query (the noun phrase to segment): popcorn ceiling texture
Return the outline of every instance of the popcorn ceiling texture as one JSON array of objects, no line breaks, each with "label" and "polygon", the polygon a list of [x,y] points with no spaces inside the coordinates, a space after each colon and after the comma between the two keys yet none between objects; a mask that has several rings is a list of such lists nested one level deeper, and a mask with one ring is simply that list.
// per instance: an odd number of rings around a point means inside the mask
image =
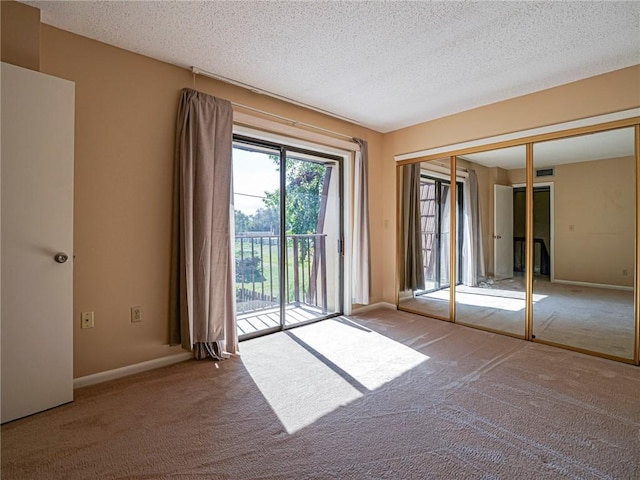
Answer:
[{"label": "popcorn ceiling texture", "polygon": [[351,118],[375,130],[385,132],[640,63],[640,2],[250,2],[60,2],[26,1],[42,10],[42,22],[186,68],[193,66]]}]

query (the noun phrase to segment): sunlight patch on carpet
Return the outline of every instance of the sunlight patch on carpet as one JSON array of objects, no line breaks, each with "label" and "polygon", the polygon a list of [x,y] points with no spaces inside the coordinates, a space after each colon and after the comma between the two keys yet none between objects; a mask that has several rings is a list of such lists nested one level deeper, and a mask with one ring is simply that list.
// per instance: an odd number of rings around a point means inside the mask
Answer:
[{"label": "sunlight patch on carpet", "polygon": [[331,319],[291,331],[293,335],[347,374],[368,390],[372,391],[395,379],[419,365],[430,358],[413,349],[382,335],[341,317],[337,319]]},{"label": "sunlight patch on carpet", "polygon": [[241,343],[241,359],[256,385],[288,433],[293,433],[311,424],[323,416],[361,397],[360,391],[284,333],[279,333]]},{"label": "sunlight patch on carpet", "polygon": [[430,358],[402,344],[343,318],[337,318],[244,342],[241,346],[241,359],[256,385],[286,430],[290,434],[310,425],[327,414],[351,402],[397,378]]},{"label": "sunlight patch on carpet", "polygon": [[[471,291],[464,292],[458,289],[455,297],[457,303],[465,305],[480,307],[491,308],[513,312],[524,311],[526,306],[525,292],[517,292],[508,290],[494,289],[479,289],[475,292]],[[421,297],[449,301],[449,290],[441,290],[421,295]],[[547,295],[533,294],[533,304],[546,298]]]}]

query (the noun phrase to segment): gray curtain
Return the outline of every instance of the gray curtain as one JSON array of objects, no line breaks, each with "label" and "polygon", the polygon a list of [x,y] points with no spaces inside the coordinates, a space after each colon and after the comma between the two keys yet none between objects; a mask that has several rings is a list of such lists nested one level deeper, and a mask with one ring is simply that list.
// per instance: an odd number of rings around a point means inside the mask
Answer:
[{"label": "gray curtain", "polygon": [[469,286],[476,286],[481,278],[485,276],[484,256],[482,243],[483,239],[482,225],[478,186],[476,171],[470,170],[468,177],[465,182],[463,208],[463,238],[462,261],[462,284]]},{"label": "gray curtain", "polygon": [[170,309],[170,343],[194,351],[194,356],[199,359],[211,356],[218,359],[237,352],[237,336],[235,324],[235,299],[231,212],[232,176],[232,130],[233,114],[230,102],[190,89],[183,89],[180,100],[176,128],[172,259]]},{"label": "gray curtain", "polygon": [[420,164],[403,165],[403,183],[402,194],[403,228],[404,274],[401,278],[401,290],[416,290],[425,288],[424,268],[420,211]]},{"label": "gray curtain", "polygon": [[365,305],[369,304],[371,279],[370,266],[371,261],[370,254],[370,235],[368,201],[368,145],[366,141],[359,139],[353,139],[360,146],[360,151],[355,153],[354,184],[354,223],[352,249],[352,302]]},{"label": "gray curtain", "polygon": [[440,280],[441,284],[446,284],[450,283],[450,243],[451,239],[450,235],[451,209],[451,194],[449,185],[443,185],[441,189],[441,210],[440,214],[441,216],[440,259]]}]

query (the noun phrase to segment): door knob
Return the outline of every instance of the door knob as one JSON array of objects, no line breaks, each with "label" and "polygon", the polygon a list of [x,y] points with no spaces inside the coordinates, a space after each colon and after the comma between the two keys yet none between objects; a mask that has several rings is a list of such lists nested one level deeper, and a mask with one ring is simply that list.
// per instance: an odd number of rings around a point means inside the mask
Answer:
[{"label": "door knob", "polygon": [[66,262],[68,260],[68,256],[67,254],[63,252],[58,252],[54,257],[54,259],[56,262],[61,264]]}]

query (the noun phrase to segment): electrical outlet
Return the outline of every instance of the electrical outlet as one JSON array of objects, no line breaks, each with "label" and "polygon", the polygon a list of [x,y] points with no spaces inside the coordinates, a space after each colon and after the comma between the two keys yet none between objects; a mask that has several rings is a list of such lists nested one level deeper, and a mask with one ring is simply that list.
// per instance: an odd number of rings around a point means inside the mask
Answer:
[{"label": "electrical outlet", "polygon": [[135,307],[131,307],[131,321],[132,323],[141,322],[142,320],[142,311],[140,306],[133,306]]},{"label": "electrical outlet", "polygon": [[94,313],[95,312],[92,311],[88,312],[82,312],[81,315],[81,327],[82,329],[93,328],[94,326]]}]

